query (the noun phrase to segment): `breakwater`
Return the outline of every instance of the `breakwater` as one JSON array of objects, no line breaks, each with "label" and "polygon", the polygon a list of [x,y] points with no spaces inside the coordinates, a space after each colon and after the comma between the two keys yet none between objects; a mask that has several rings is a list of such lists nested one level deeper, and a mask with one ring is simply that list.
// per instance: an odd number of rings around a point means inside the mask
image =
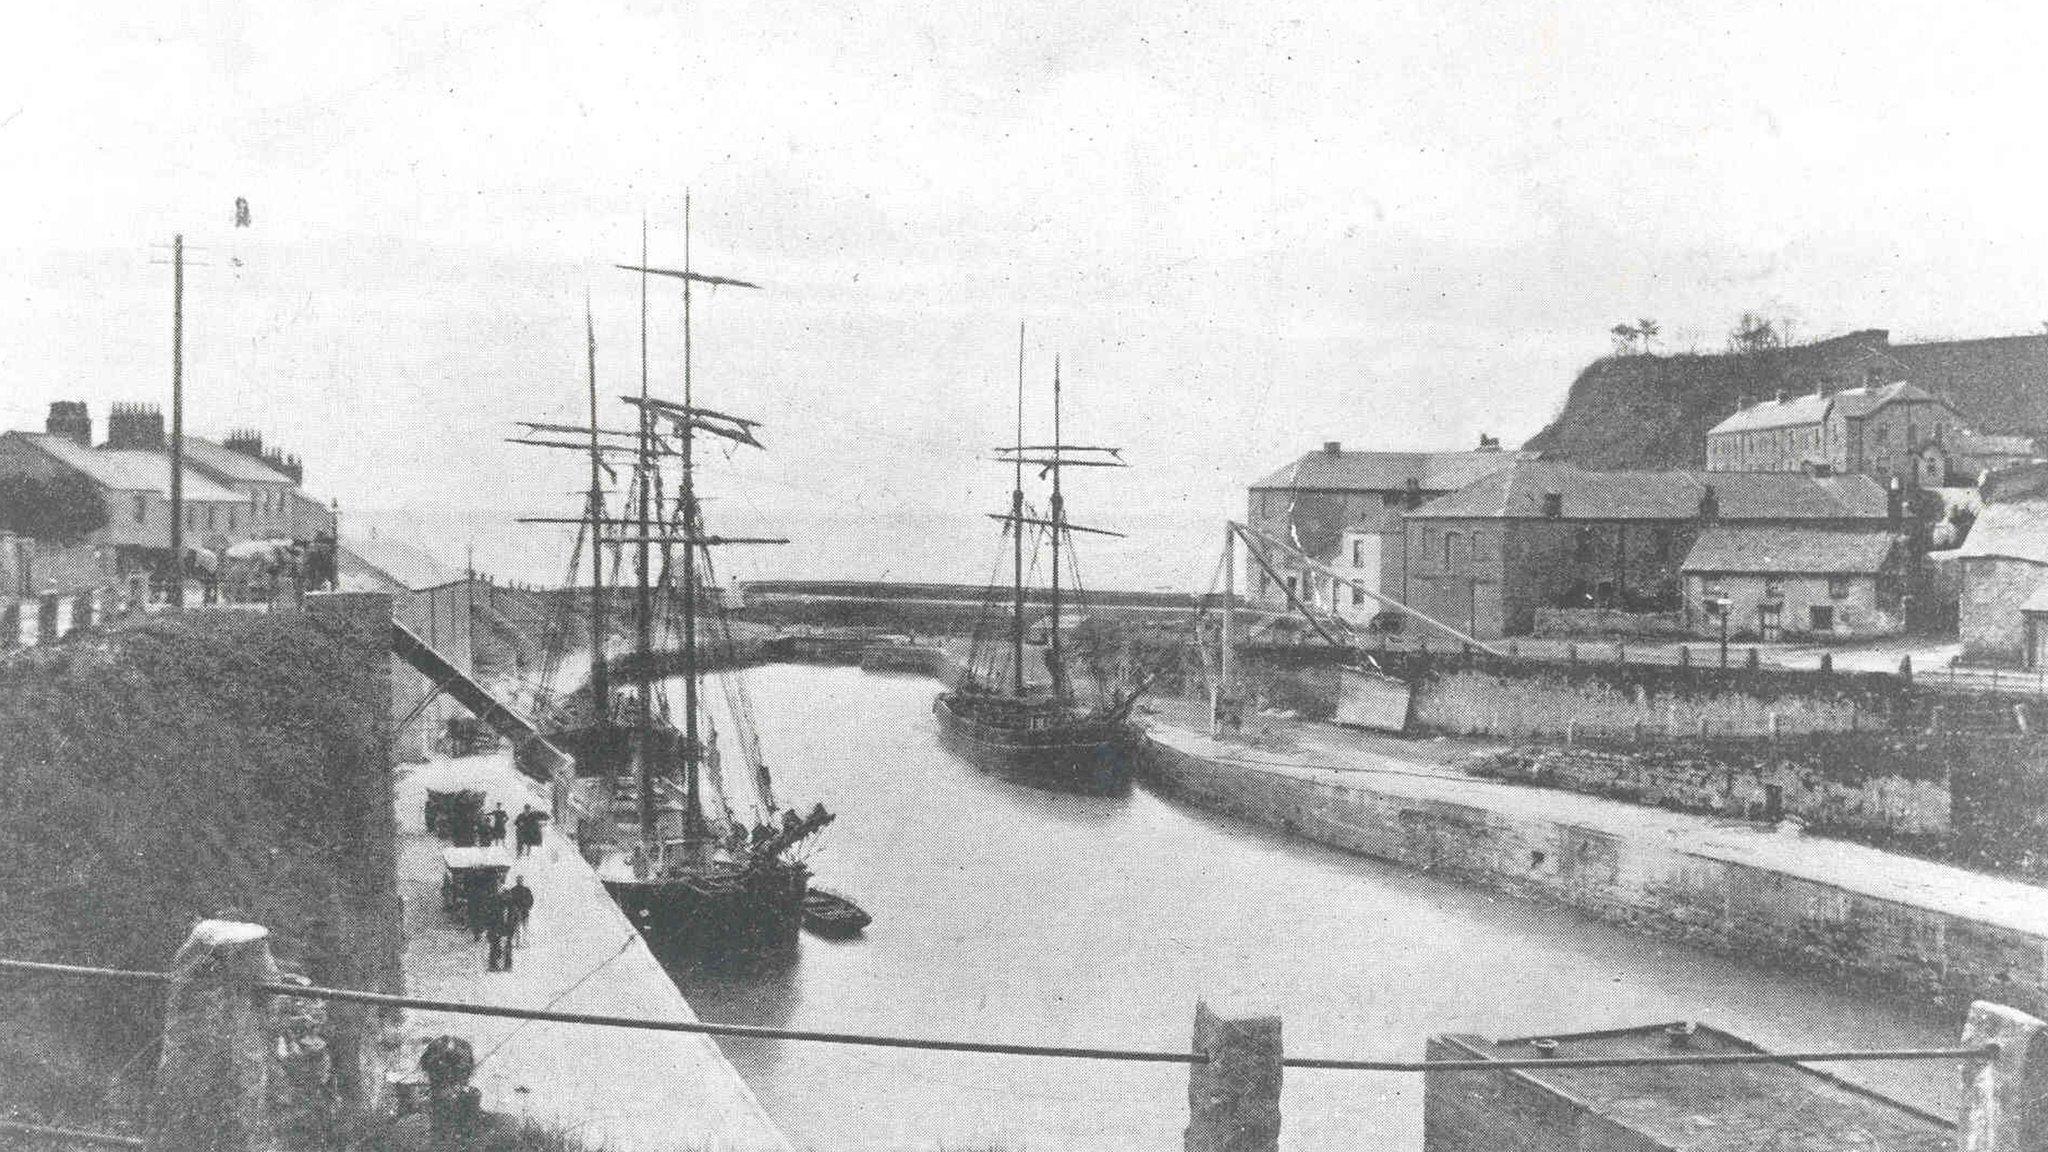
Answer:
[{"label": "breakwater", "polygon": [[1562,905],[1600,919],[1726,952],[1851,973],[1898,988],[1959,1001],[1982,996],[2040,1011],[2048,1007],[2048,903],[2037,888],[1846,844],[1826,844],[1593,798],[1492,784],[1456,776],[1399,770],[1398,761],[1336,758],[1334,768],[1251,751],[1162,725],[1146,743],[1142,768],[1146,781],[1193,803],[1329,845],[1481,886]]}]

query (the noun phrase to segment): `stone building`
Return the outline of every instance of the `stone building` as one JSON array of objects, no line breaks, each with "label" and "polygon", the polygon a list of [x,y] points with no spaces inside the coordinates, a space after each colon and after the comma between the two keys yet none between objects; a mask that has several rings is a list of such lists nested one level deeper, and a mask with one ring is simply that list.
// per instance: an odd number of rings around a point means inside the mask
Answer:
[{"label": "stone building", "polygon": [[1905,380],[1791,397],[1780,391],[1774,400],[1744,405],[1707,433],[1707,469],[1713,471],[1813,472],[1823,474],[1861,473],[1927,487],[1947,485],[1955,438],[1965,432],[1963,418],[1948,402]]},{"label": "stone building", "polygon": [[1866,475],[1815,477],[1796,473],[1590,472],[1562,462],[1523,460],[1405,515],[1405,567],[1397,594],[1404,604],[1482,638],[1529,634],[1541,609],[1646,615],[1664,613],[1676,620],[1683,610],[1682,565],[1703,530],[1714,525],[1774,526],[1873,531],[1901,524],[1902,500]]},{"label": "stone building", "polygon": [[[1715,1067],[1523,1068],[1483,1074],[1431,1072],[1424,1078],[1424,1152],[1498,1152],[1509,1149],[1560,1152],[1778,1152],[1791,1149],[1883,1149],[1889,1152],[1949,1152],[1959,1146],[1953,1122],[1801,1064],[1761,1063]],[[1425,1051],[1430,1061],[1758,1053],[1764,1050],[1731,1034],[1704,1025],[1674,1023],[1611,1030],[1491,1041],[1472,1035],[1431,1036]]]},{"label": "stone building", "polygon": [[1904,631],[1909,541],[1888,525],[1859,529],[1721,523],[1703,530],[1682,564],[1686,627],[1699,636],[1719,635],[1725,615],[1729,636],[1773,642],[1785,637],[1858,638],[1891,635]]},{"label": "stone building", "polygon": [[[1497,441],[1483,436],[1480,450],[1457,452],[1344,451],[1339,441],[1327,443],[1251,486],[1247,522],[1251,528],[1284,542],[1385,594],[1394,597],[1405,566],[1403,513],[1534,455],[1501,451]],[[1369,597],[1350,589],[1332,589],[1330,582],[1275,557],[1281,583],[1356,622],[1369,620],[1381,610]],[[1247,588],[1254,601],[1285,608],[1287,590],[1254,563],[1246,569]]]},{"label": "stone building", "polygon": [[2048,501],[2029,501],[1989,504],[1982,510],[1961,546],[1949,554],[1960,568],[1958,627],[1965,659],[2019,665],[2027,655],[2026,625],[2022,610],[2048,580]]}]

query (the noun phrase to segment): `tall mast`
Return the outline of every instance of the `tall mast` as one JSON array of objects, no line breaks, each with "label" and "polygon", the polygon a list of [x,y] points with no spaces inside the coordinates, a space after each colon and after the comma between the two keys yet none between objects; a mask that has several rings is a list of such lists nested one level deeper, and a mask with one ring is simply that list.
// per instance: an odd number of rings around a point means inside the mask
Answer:
[{"label": "tall mast", "polygon": [[1026,690],[1025,663],[1025,606],[1024,561],[1023,446],[1024,366],[1025,350],[1024,323],[1020,320],[1019,332],[1018,377],[1016,419],[1016,464],[1011,513],[1014,553],[1013,686],[1015,695],[1022,696]]},{"label": "tall mast", "polygon": [[598,729],[608,728],[610,721],[610,693],[606,645],[608,629],[606,607],[608,595],[603,579],[602,538],[604,508],[598,428],[597,385],[594,322],[588,297],[586,301],[586,328],[588,371],[590,484],[587,503],[592,554],[591,578],[592,582],[591,634],[591,684],[594,715]]},{"label": "tall mast", "polygon": [[[699,739],[696,634],[696,577],[695,570],[697,526],[693,470],[693,430],[695,415],[680,421],[681,488],[680,495],[684,526],[683,601],[683,662],[685,697],[686,836],[694,839],[700,822]],[[684,409],[694,409],[691,318],[692,278],[690,195],[686,190],[685,213],[683,298],[684,308]],[[643,419],[652,418],[643,405]]]},{"label": "tall mast", "polygon": [[636,550],[636,639],[640,672],[643,677],[635,739],[638,776],[639,820],[643,842],[652,842],[657,836],[652,742],[649,736],[653,726],[652,602],[650,576],[650,505],[652,488],[651,425],[653,415],[648,405],[647,332],[647,228],[643,215],[641,273],[641,345],[640,404],[638,408],[636,471],[639,529]]},{"label": "tall mast", "polygon": [[1061,482],[1060,361],[1056,353],[1053,389],[1053,433],[1051,451],[1052,492],[1050,502],[1051,571],[1050,576],[1051,623],[1049,667],[1055,699],[1065,699],[1067,694],[1061,647],[1060,555],[1064,533]]}]

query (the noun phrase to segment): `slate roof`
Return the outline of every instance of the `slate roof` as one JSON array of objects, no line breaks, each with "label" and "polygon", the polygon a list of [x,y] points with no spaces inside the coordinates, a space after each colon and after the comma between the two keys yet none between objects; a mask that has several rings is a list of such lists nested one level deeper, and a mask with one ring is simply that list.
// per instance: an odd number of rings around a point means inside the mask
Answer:
[{"label": "slate roof", "polygon": [[1884,568],[1896,545],[1896,537],[1886,528],[1847,530],[1775,525],[1719,525],[1703,530],[1681,567],[1684,572],[1767,573],[1845,575],[1875,574]]},{"label": "slate roof", "polygon": [[209,469],[234,481],[261,483],[293,483],[292,479],[258,459],[202,438],[187,436],[184,442],[184,450],[188,460],[200,467]]},{"label": "slate roof", "polygon": [[1710,429],[1708,435],[1806,426],[1819,423],[1827,417],[1830,407],[1838,408],[1848,418],[1861,418],[1894,401],[1931,401],[1936,397],[1908,381],[1898,381],[1884,386],[1846,389],[1825,396],[1815,393],[1789,397],[1784,401],[1770,400],[1741,409]]},{"label": "slate roof", "polygon": [[[82,446],[66,437],[42,433],[19,433],[11,433],[110,490],[129,492],[151,492],[168,496],[170,481],[170,464],[167,454],[141,449],[111,449]],[[245,497],[216,483],[188,466],[183,471],[182,499],[197,502],[245,503]]]},{"label": "slate roof", "polygon": [[1434,452],[1330,452],[1316,449],[1251,486],[1252,490],[1278,489],[1291,490],[1403,491],[1411,478],[1425,491],[1452,492],[1518,461],[1537,458],[1534,452],[1472,451]]},{"label": "slate roof", "polygon": [[1886,491],[1867,475],[1812,477],[1805,474],[1684,471],[1636,472],[1591,472],[1561,461],[1523,461],[1408,513],[1411,518],[1545,519],[1545,496],[1554,493],[1562,497],[1562,520],[1685,520],[1697,517],[1702,497],[1711,485],[1723,520],[1841,521],[1886,519]]},{"label": "slate roof", "polygon": [[1964,542],[1953,554],[1959,559],[1986,558],[2010,558],[2048,565],[2048,502],[2029,501],[1988,504],[1978,516]]}]

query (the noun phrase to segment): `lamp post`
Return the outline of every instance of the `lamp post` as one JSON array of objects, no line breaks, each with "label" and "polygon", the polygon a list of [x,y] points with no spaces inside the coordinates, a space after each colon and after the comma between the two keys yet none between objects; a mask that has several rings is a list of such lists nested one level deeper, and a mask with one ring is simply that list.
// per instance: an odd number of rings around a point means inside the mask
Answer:
[{"label": "lamp post", "polygon": [[1720,619],[1720,667],[1724,669],[1728,667],[1729,624],[1732,604],[1729,598],[1724,596],[1711,599],[1709,603]]}]

